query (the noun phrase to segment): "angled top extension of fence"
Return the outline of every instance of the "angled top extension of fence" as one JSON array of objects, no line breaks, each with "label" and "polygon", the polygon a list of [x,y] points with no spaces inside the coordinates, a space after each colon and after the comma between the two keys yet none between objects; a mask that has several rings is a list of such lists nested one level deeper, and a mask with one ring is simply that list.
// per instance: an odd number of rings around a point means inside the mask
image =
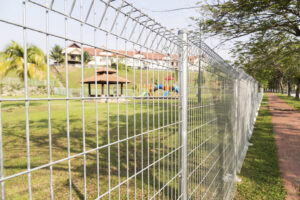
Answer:
[{"label": "angled top extension of fence", "polygon": [[[11,40],[15,41],[22,53],[1,62],[8,62],[19,56],[22,62],[16,71],[24,70],[24,83],[21,87],[23,93],[17,96],[7,96],[0,92],[0,166],[1,199],[184,199],[233,199],[236,186],[236,175],[240,171],[248,146],[263,93],[258,82],[242,70],[230,65],[202,41],[199,32],[182,30],[176,33],[168,29],[133,5],[123,0],[45,0],[18,0],[4,2],[1,6],[5,11],[0,14],[0,44],[6,43],[11,46]],[[33,95],[28,70],[38,71],[41,63],[46,67],[43,78],[46,87],[45,94]],[[42,51],[46,59],[39,62],[32,58],[32,46]],[[59,88],[53,88],[53,82],[56,78],[51,67],[59,74],[62,83]],[[62,59],[57,59],[52,55],[55,44],[61,48],[59,55]],[[0,46],[2,52],[7,46]],[[14,17],[10,13],[17,13]]]}]

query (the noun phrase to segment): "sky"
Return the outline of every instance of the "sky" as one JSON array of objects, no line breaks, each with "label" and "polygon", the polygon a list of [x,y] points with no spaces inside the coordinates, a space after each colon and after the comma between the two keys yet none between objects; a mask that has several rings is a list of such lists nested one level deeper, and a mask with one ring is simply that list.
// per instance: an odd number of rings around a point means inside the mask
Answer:
[{"label": "sky", "polygon": [[[126,0],[128,1],[161,24],[167,28],[176,30],[185,28],[192,29],[187,26],[195,24],[188,18],[192,17],[201,17],[200,13],[193,9],[189,10],[183,10],[172,12],[152,12],[159,10],[173,9],[183,7],[194,6],[197,0]],[[10,40],[15,40],[18,42],[22,42],[23,34],[22,29],[2,22],[1,19],[11,21],[22,25],[22,0],[0,0],[0,24],[0,49],[4,48]],[[27,9],[28,11],[26,16],[28,25],[45,30],[45,11],[36,6],[28,4]],[[229,51],[232,47],[232,43],[226,43],[225,45],[219,46],[220,40],[216,38],[208,38],[204,41],[225,59],[230,60],[231,58]],[[49,14],[49,31],[59,35],[63,36],[64,32],[64,18]],[[45,35],[37,33],[28,30],[27,34],[28,42],[40,46],[40,48],[45,49]],[[79,24],[75,22],[69,22],[69,33],[73,33],[67,36],[80,41]],[[91,30],[86,30],[84,41],[89,41],[92,43],[93,36]],[[49,38],[50,46],[54,45],[56,43],[63,45],[63,40]],[[55,0],[54,7],[63,7],[63,0]],[[79,6],[75,6],[74,10],[74,14],[79,16]],[[44,3],[47,0],[33,0],[40,3]],[[90,0],[83,0],[83,2],[90,2]],[[88,9],[87,4],[84,9]],[[100,14],[96,17],[100,18]],[[107,16],[112,19],[114,17]],[[67,1],[71,3],[71,0]],[[101,13],[100,9],[98,13]]]},{"label": "sky", "polygon": [[[163,25],[170,29],[184,29],[182,28],[191,29],[188,25],[196,25],[189,17],[197,17],[205,19],[205,16],[201,16],[199,11],[195,9],[175,11],[173,12],[151,12],[154,11],[158,11],[167,10],[185,7],[190,7],[195,6],[197,2],[202,0],[127,0],[132,3],[137,7],[142,9],[142,11],[148,14],[158,21]],[[226,42],[225,44],[221,44],[221,39],[214,37],[205,39],[205,42],[212,48],[224,59],[228,60],[232,60],[230,52],[231,48],[233,48],[233,42]]]}]

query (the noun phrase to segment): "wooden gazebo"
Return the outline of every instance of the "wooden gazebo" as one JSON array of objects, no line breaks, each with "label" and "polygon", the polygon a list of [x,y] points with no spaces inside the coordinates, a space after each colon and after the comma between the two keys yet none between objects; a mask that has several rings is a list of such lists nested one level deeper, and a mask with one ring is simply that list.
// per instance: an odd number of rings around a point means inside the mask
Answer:
[{"label": "wooden gazebo", "polygon": [[[131,83],[131,81],[127,80],[126,79],[119,76],[117,76],[116,72],[117,72],[116,70],[109,68],[107,69],[106,67],[102,67],[97,70],[97,77],[96,75],[97,80],[95,82],[95,76],[92,76],[84,80],[84,84],[88,84],[89,97],[90,96],[95,96],[91,94],[91,84],[96,84],[94,83],[101,84],[102,88],[102,95],[104,95],[104,85],[109,84],[120,84],[121,86],[121,95],[123,95],[123,85],[127,83]],[[109,87],[108,85],[108,89],[109,91]]]}]

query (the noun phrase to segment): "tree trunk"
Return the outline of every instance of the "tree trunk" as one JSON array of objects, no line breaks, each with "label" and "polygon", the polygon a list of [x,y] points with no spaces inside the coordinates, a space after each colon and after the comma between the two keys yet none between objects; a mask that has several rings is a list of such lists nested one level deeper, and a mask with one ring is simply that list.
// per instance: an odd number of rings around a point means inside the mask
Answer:
[{"label": "tree trunk", "polygon": [[282,84],[280,84],[280,90],[281,94],[284,94],[284,89]]},{"label": "tree trunk", "polygon": [[299,99],[300,93],[300,81],[298,81],[298,83],[296,91],[296,97],[294,98]]},{"label": "tree trunk", "polygon": [[283,89],[284,91],[283,86],[283,79],[281,76],[279,79],[279,85],[280,93],[283,94],[284,93]]},{"label": "tree trunk", "polygon": [[288,80],[288,95],[290,98],[291,94],[291,82],[292,81]]}]

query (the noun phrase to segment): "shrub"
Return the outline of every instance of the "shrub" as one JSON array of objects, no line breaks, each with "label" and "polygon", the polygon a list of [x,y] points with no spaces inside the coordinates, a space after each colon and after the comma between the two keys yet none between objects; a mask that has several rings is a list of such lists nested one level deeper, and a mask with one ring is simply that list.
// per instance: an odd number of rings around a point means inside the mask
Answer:
[{"label": "shrub", "polygon": [[[122,63],[119,63],[118,65],[118,69],[121,70],[126,70],[126,65]],[[117,64],[116,63],[112,63],[111,68],[116,69],[117,69]],[[127,71],[129,72],[131,70],[131,66],[127,66]]]}]

